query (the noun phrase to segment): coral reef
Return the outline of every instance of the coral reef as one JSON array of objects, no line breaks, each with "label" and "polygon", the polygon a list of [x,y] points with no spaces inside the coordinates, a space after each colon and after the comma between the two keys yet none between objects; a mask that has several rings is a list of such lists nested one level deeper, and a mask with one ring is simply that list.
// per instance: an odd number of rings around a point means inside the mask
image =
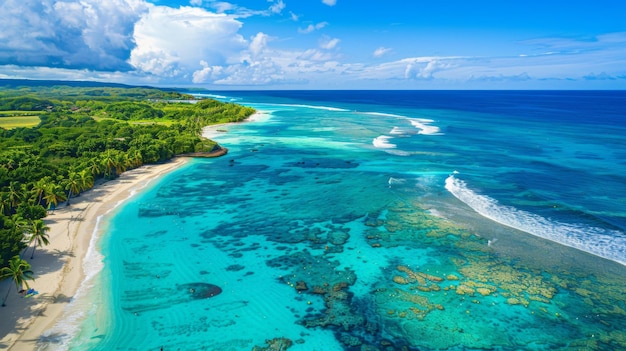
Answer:
[{"label": "coral reef", "polygon": [[277,338],[265,340],[265,344],[268,345],[264,347],[260,346],[254,346],[251,351],[284,351],[290,348],[293,344],[292,340],[284,337],[279,337],[281,338]]}]

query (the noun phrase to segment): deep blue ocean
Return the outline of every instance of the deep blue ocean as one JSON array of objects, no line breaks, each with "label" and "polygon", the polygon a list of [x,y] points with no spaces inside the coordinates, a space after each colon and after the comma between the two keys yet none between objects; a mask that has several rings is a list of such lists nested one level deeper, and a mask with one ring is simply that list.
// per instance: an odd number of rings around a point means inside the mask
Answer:
[{"label": "deep blue ocean", "polygon": [[42,344],[42,349],[89,350],[239,350],[263,350],[273,343],[296,351],[329,350],[624,350],[626,341],[626,91],[235,91],[197,94],[253,107],[259,112],[251,121],[207,128],[205,134],[230,150],[226,156],[214,159],[196,159],[138,193],[101,222],[102,234],[92,258],[103,262],[103,268],[52,333],[65,329],[65,336]]}]

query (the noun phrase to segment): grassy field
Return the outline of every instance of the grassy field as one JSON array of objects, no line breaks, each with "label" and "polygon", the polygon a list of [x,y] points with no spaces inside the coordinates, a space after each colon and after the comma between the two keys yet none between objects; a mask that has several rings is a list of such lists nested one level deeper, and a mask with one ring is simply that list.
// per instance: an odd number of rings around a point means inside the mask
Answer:
[{"label": "grassy field", "polygon": [[[139,124],[137,125],[146,124],[158,124],[167,126],[171,126],[174,123],[176,123],[176,121],[168,119],[153,119],[149,120],[137,120],[125,121],[131,124]],[[92,116],[92,118],[96,121],[102,121],[109,120],[119,122],[124,122],[121,120],[112,118],[96,116]]]},{"label": "grassy field", "polygon": [[0,128],[8,129],[12,129],[22,127],[27,127],[25,128],[33,127],[37,126],[40,122],[39,116],[31,115],[7,116],[3,115],[8,111],[2,111],[0,114]]}]

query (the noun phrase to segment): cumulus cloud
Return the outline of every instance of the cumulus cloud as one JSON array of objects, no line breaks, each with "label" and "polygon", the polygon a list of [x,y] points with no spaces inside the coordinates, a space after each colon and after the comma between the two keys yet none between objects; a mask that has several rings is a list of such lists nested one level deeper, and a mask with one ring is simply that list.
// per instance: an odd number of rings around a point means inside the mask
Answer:
[{"label": "cumulus cloud", "polygon": [[[158,6],[151,6],[149,12],[143,15],[135,26],[134,37],[137,46],[132,50],[129,62],[136,69],[142,72],[163,77],[177,77],[196,70],[201,67],[204,69],[209,66],[219,66],[231,63],[236,60],[240,51],[246,49],[248,45],[246,41],[238,32],[242,23],[229,15],[212,13],[200,8],[186,7],[174,8]],[[205,63],[204,67],[201,62]]]},{"label": "cumulus cloud", "polygon": [[253,57],[257,57],[261,55],[261,54],[266,48],[269,40],[269,36],[261,32],[259,32],[253,38],[250,44],[249,49]]},{"label": "cumulus cloud", "polygon": [[[226,2],[198,0],[185,0],[190,6],[172,7],[155,5],[143,0],[0,0],[0,76],[43,79],[105,80],[128,83],[176,85],[189,83],[238,86],[319,83],[324,84],[342,84],[346,87],[362,87],[364,82],[371,82],[371,87],[395,85],[402,88],[425,87],[442,82],[454,87],[463,87],[458,83],[523,82],[567,81],[590,82],[621,88],[626,77],[626,31],[582,38],[538,38],[521,42],[520,52],[505,56],[490,55],[469,57],[454,56],[410,57],[393,61],[382,59],[391,52],[391,48],[379,47],[362,62],[349,61],[340,54],[340,39],[322,35],[316,46],[308,41],[292,41],[262,33],[241,35],[245,20],[253,16],[276,16],[285,12],[285,0],[263,1],[261,10],[252,10]],[[328,27],[328,22],[319,22],[297,30],[304,35]],[[285,18],[298,21],[298,16],[290,12]],[[334,7],[336,0],[322,0],[324,4]],[[323,89],[329,85],[303,86]]]},{"label": "cumulus cloud", "polygon": [[383,56],[390,52],[393,49],[383,47],[379,47],[374,51],[373,56],[378,58]]},{"label": "cumulus cloud", "polygon": [[192,83],[204,83],[211,82],[222,77],[224,69],[220,66],[211,66],[205,61],[201,59],[200,64],[203,68],[192,73]]},{"label": "cumulus cloud", "polygon": [[108,1],[92,0],[68,0],[64,1],[46,0],[4,0],[0,5],[0,65],[13,64],[23,66],[41,66],[109,71],[129,71],[132,67],[126,62],[134,45],[132,36],[134,24],[147,9],[147,5],[141,0],[112,0]]}]

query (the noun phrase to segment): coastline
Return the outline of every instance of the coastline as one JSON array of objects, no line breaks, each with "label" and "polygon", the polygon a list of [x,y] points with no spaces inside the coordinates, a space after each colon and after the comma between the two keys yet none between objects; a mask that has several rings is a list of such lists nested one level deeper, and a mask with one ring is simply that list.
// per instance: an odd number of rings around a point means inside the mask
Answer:
[{"label": "coastline", "polygon": [[1,307],[0,338],[0,349],[36,350],[39,338],[46,330],[50,329],[62,314],[85,278],[83,270],[83,262],[91,241],[98,218],[112,210],[129,198],[138,190],[145,188],[151,181],[184,165],[190,160],[185,157],[177,157],[164,164],[148,165],[123,173],[119,178],[100,184],[72,199],[70,206],[63,206],[50,213],[44,220],[49,229],[50,245],[36,249],[34,259],[30,260],[30,246],[24,256],[32,266],[36,279],[28,284],[40,293],[27,299],[17,294],[13,282],[6,280],[0,284],[0,293],[5,294],[8,288],[12,286],[5,307]]},{"label": "coastline", "polygon": [[242,123],[255,122],[266,122],[270,118],[271,114],[270,112],[258,110],[247,118],[239,122],[224,123],[205,126],[202,130],[202,136],[208,139],[216,140],[214,139],[220,135],[228,133],[228,127],[233,125],[237,125]]}]

